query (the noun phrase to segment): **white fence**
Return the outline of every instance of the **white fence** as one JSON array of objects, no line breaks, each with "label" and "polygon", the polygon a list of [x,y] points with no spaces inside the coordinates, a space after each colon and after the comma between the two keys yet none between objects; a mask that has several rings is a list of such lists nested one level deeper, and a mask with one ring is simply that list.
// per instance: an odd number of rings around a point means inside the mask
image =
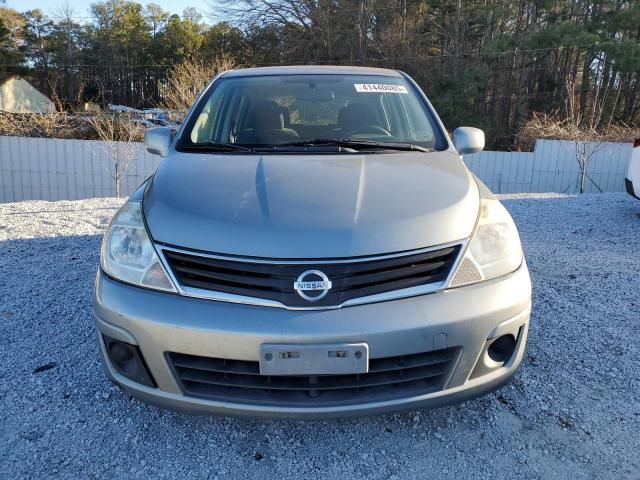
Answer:
[{"label": "white fence", "polygon": [[[109,158],[107,144],[99,141],[11,137],[0,137],[0,202],[8,202],[26,200],[60,200],[115,196],[115,187],[113,162]],[[142,143],[136,143],[126,147],[134,149],[134,158],[128,170],[121,178],[121,187],[122,195],[130,195],[140,183],[155,171],[160,161],[160,157],[147,153]]]},{"label": "white fence", "polygon": [[[36,199],[55,200],[115,196],[113,169],[103,142],[79,140],[66,140],[16,137],[0,137],[0,202],[7,202]],[[466,156],[465,161],[471,170],[495,193],[546,192],[574,193],[578,191],[579,168],[575,156],[575,144],[569,141],[538,140],[534,153],[488,151]],[[591,179],[586,182],[586,192],[624,190],[624,179],[632,149],[632,144],[603,143],[592,147],[597,149],[589,162],[588,173]],[[146,178],[154,172],[161,159],[146,152],[142,144],[134,144],[135,158],[121,182],[122,195],[129,195]]]},{"label": "white fence", "polygon": [[[576,145],[573,141],[537,140],[534,152],[496,152],[488,151],[465,156],[466,165],[495,193],[553,192],[566,193],[579,193],[579,168],[576,156]],[[587,171],[588,177],[585,184],[585,192],[612,191],[624,191],[624,181],[633,147],[631,143],[627,144],[605,142],[587,144],[586,149],[590,156]]]}]

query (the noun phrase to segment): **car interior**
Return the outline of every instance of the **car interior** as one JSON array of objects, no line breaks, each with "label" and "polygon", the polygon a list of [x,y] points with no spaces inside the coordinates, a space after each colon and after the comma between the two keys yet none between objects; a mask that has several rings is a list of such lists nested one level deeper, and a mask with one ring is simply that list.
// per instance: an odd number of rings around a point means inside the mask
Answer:
[{"label": "car interior", "polygon": [[400,141],[432,141],[434,135],[426,120],[421,122],[416,120],[415,108],[405,96],[391,93],[357,93],[349,82],[328,87],[307,81],[249,88],[239,85],[231,85],[218,95],[213,95],[202,109],[192,129],[190,137],[193,144],[210,142],[251,146],[258,145],[281,145],[318,140],[369,140],[389,142]]},{"label": "car interior", "polygon": [[[335,119],[327,119],[329,123],[305,123],[301,121],[296,122],[292,121],[289,107],[280,105],[274,100],[259,100],[252,103],[248,108],[246,114],[240,123],[234,143],[243,144],[254,144],[287,143],[299,141],[310,141],[316,139],[347,138],[359,135],[392,137],[388,124],[385,120],[385,115],[370,103],[359,102],[347,104],[339,109]],[[296,116],[300,117],[300,112],[296,110]]]}]

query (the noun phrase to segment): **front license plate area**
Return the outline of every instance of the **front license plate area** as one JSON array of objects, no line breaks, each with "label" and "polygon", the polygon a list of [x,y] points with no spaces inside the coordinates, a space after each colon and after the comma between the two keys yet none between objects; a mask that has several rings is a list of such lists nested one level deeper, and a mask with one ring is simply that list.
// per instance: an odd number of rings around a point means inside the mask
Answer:
[{"label": "front license plate area", "polygon": [[288,345],[284,344],[264,344],[260,346],[260,374],[276,376],[299,375],[331,375],[368,373],[369,356],[368,345],[364,343],[349,343],[343,344]]}]

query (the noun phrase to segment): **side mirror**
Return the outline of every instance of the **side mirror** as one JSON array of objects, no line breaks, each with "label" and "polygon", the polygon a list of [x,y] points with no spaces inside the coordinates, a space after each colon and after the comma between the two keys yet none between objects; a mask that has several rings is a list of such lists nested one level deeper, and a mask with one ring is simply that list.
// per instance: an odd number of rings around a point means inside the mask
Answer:
[{"label": "side mirror", "polygon": [[167,155],[173,138],[173,131],[168,127],[155,127],[157,128],[152,128],[146,131],[144,137],[144,143],[148,152],[164,157]]},{"label": "side mirror", "polygon": [[485,145],[485,136],[483,131],[477,128],[471,127],[458,127],[453,132],[453,144],[460,155],[475,153],[482,151]]}]

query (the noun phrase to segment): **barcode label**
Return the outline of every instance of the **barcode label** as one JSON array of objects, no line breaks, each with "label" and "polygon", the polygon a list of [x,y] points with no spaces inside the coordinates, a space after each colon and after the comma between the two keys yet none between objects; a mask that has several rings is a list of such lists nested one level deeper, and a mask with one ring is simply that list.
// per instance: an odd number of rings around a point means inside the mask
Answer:
[{"label": "barcode label", "polygon": [[389,93],[408,94],[408,91],[406,87],[401,85],[387,84],[354,84],[355,89],[359,93]]}]

